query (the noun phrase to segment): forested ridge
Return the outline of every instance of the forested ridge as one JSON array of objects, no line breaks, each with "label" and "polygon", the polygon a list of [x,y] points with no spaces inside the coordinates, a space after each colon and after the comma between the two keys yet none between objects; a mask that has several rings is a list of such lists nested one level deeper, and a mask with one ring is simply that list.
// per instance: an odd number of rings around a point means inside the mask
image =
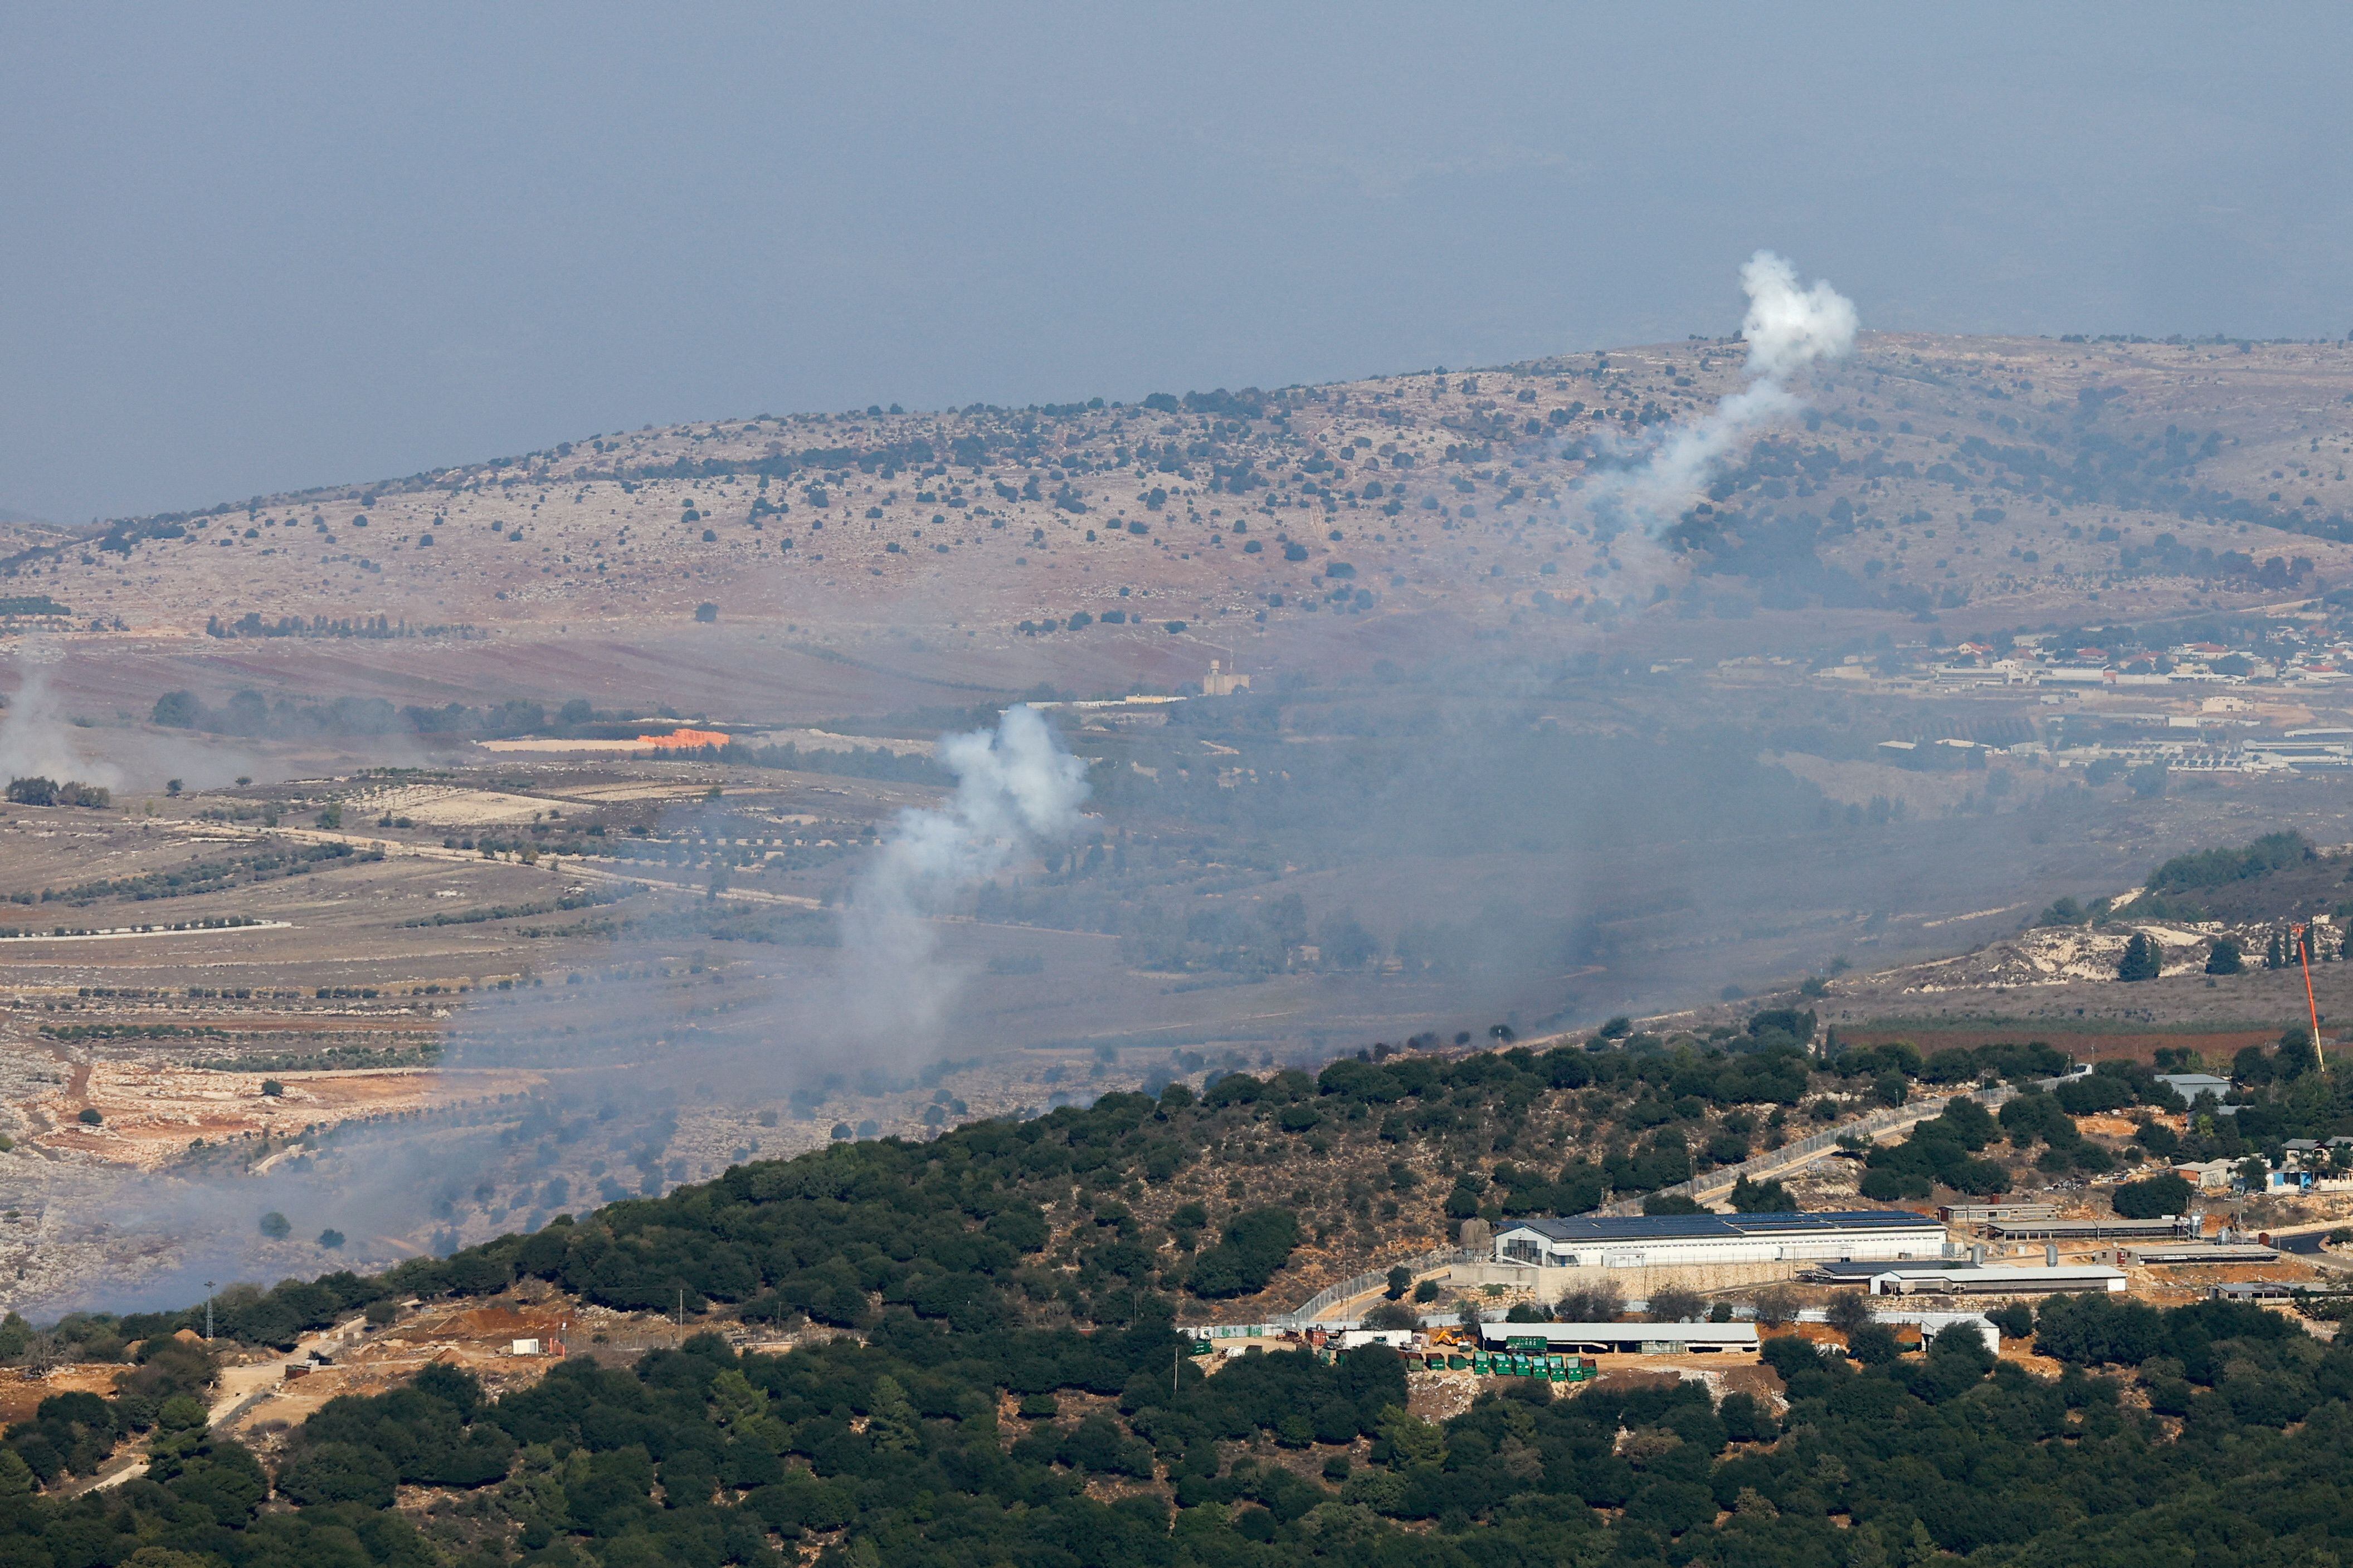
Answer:
[{"label": "forested ridge", "polygon": [[[2353,1533],[2353,1353],[2315,1342],[2282,1315],[2219,1302],[2170,1311],[2091,1297],[2004,1313],[2002,1329],[2069,1364],[2063,1378],[2038,1378],[1957,1331],[1909,1355],[1875,1330],[1837,1351],[1789,1335],[1767,1341],[1788,1406],[1693,1384],[1597,1385],[1557,1398],[1549,1384],[1491,1382],[1468,1412],[1438,1424],[1409,1415],[1406,1365],[1388,1352],[1250,1354],[1206,1376],[1174,1319],[1223,1300],[1247,1315],[1321,1222],[1246,1181],[1240,1196],[1198,1178],[1238,1171],[1278,1181],[1361,1144],[1411,1173],[1451,1161],[1457,1181],[1388,1189],[1454,1212],[1501,1214],[1609,1191],[1610,1158],[1542,1164],[1548,1108],[1565,1103],[1606,1142],[1688,1100],[1713,1128],[1736,1107],[1787,1109],[1846,1081],[1857,1099],[1925,1079],[2041,1069],[2031,1050],[1920,1061],[1894,1050],[1811,1056],[1795,1044],[1800,1016],[1764,1016],[1757,1029],[1707,1043],[1344,1059],[1322,1074],[1229,1075],[1197,1095],[1119,1093],[1026,1122],[977,1122],[929,1142],[849,1142],[390,1270],[232,1294],[220,1304],[224,1337],[285,1344],[303,1329],[411,1296],[489,1296],[532,1279],[622,1310],[673,1307],[683,1289],[689,1317],[803,1325],[805,1344],[786,1355],[740,1354],[710,1331],[624,1367],[576,1353],[534,1386],[496,1398],[448,1366],[379,1397],[344,1396],[258,1453],[204,1426],[209,1352],[169,1336],[201,1311],[78,1321],[74,1332],[138,1342],[116,1395],[57,1394],[0,1442],[0,1568],[310,1563],[742,1563],[1152,1564],[1646,1563],[1879,1568],[1961,1553],[1991,1562],[2334,1563]],[[153,1455],[150,1475],[105,1491],[66,1495],[127,1440]],[[1991,1148],[2000,1122],[1964,1120],[1926,1138]]]},{"label": "forested ridge", "polygon": [[[1715,1564],[1883,1568],[1965,1555],[1987,1563],[2315,1563],[2338,1561],[2353,1533],[2353,1351],[2322,1346],[2260,1308],[2215,1303],[2165,1311],[2094,1298],[2054,1300],[2042,1310],[2037,1348],[2070,1361],[2057,1379],[1996,1363],[1967,1331],[1947,1331],[1926,1354],[1896,1355],[1886,1335],[1856,1334],[1855,1360],[1790,1335],[1767,1342],[1788,1395],[1784,1414],[1743,1393],[1713,1401],[1704,1383],[1601,1384],[1563,1399],[1543,1382],[1493,1384],[1462,1415],[1436,1424],[1407,1415],[1404,1365],[1389,1352],[1250,1354],[1206,1377],[1169,1328],[960,1331],[895,1308],[868,1331],[780,1355],[739,1355],[711,1333],[619,1369],[575,1358],[531,1388],[491,1401],[469,1373],[438,1366],[389,1394],[338,1398],[298,1429],[269,1468],[237,1445],[184,1424],[155,1437],[152,1477],[65,1502],[26,1494],[31,1478],[15,1450],[0,1458],[0,1563],[19,1565],[563,1563],[780,1563],[788,1551],[828,1564]],[[55,1428],[99,1418],[92,1395],[61,1395],[39,1424]]]}]

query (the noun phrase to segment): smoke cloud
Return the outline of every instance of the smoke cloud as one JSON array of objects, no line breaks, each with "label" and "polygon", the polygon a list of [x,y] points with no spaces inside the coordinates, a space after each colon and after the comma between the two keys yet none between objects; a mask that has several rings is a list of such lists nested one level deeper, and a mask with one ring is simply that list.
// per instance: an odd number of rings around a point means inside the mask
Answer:
[{"label": "smoke cloud", "polygon": [[106,763],[83,757],[51,689],[50,669],[58,655],[36,644],[19,657],[25,678],[0,722],[0,781],[34,776],[120,787],[122,782],[119,771]]},{"label": "smoke cloud", "polygon": [[1855,306],[1820,279],[1810,289],[1800,289],[1793,263],[1769,251],[1758,250],[1742,268],[1742,284],[1750,300],[1742,332],[1749,346],[1747,368],[1753,377],[1778,382],[1817,360],[1841,358],[1852,351],[1859,324]]},{"label": "smoke cloud", "polygon": [[1741,282],[1750,302],[1741,330],[1749,348],[1746,367],[1751,382],[1697,421],[1672,426],[1644,452],[1640,447],[1625,455],[1641,460],[1600,474],[1588,483],[1590,508],[1598,521],[1655,532],[1689,506],[1734,443],[1756,426],[1794,413],[1801,405],[1783,383],[1816,362],[1841,358],[1852,350],[1859,325],[1856,308],[1822,279],[1802,289],[1791,261],[1761,248],[1742,267]]},{"label": "smoke cloud", "polygon": [[1007,710],[996,729],[944,737],[938,756],[958,780],[953,797],[941,808],[907,810],[898,818],[873,868],[853,892],[843,920],[844,973],[852,1016],[877,1044],[902,1055],[923,1047],[935,1037],[960,977],[942,968],[930,921],[951,911],[956,900],[1038,845],[1067,837],[1076,829],[1088,790],[1083,762],[1071,753],[1041,713],[1026,704]]}]

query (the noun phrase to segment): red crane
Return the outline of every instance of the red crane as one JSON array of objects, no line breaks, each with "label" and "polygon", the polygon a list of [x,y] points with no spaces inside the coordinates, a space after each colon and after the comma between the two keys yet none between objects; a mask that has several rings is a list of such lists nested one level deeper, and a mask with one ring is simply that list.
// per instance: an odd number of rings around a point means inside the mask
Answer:
[{"label": "red crane", "polygon": [[2299,923],[2292,926],[2292,934],[2296,942],[2307,995],[2307,1003],[2311,1024],[2311,1036],[2316,1059],[2320,1058],[2320,1041],[2316,1007],[2311,978],[2308,926]]}]

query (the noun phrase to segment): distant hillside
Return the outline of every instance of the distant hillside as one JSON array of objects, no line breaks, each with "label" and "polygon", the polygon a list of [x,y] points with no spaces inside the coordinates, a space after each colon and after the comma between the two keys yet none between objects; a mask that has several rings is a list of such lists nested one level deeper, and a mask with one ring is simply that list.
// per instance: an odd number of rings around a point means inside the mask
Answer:
[{"label": "distant hillside", "polygon": [[[1126,637],[1324,614],[1438,613],[1484,625],[1581,625],[1641,611],[1659,585],[1630,544],[1589,525],[1578,490],[1743,384],[1740,345],[1711,340],[1315,387],[1156,395],[1140,403],[754,417],[596,437],[535,452],[374,484],[279,495],[112,523],[87,542],[26,542],[0,570],[136,626],[384,616],[413,625],[690,616],[698,606],[853,629],[892,620],[912,592],[974,634]],[[1738,616],[1778,607],[1904,616],[1968,606],[1991,616],[2038,619],[2119,604],[2135,615],[2262,602],[2346,582],[2353,349],[2340,344],[2124,343],[1879,335],[1807,389],[1804,416],[1744,443],[1662,542],[1691,570],[1668,583],[1683,615]]]}]

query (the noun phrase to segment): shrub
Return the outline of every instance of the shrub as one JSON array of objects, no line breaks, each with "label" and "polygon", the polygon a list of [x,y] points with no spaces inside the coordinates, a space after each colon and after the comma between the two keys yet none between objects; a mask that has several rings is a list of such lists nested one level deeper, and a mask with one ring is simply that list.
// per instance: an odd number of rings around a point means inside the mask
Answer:
[{"label": "shrub", "polygon": [[1653,1322],[1671,1323],[1690,1321],[1697,1317],[1704,1305],[1699,1292],[1684,1287],[1669,1285],[1651,1289],[1647,1301],[1647,1315]]},{"label": "shrub", "polygon": [[1554,1315],[1556,1321],[1602,1323],[1615,1321],[1625,1309],[1622,1289],[1614,1284],[1607,1282],[1573,1287],[1562,1294],[1556,1303]]},{"label": "shrub", "polygon": [[375,1449],[349,1443],[332,1442],[316,1445],[289,1465],[278,1477],[279,1493],[301,1506],[354,1502],[376,1510],[391,1506],[398,1476],[391,1461]]},{"label": "shrub", "polygon": [[1730,1197],[1731,1205],[1737,1213],[1797,1213],[1800,1205],[1783,1182],[1777,1178],[1771,1178],[1761,1184],[1752,1183],[1745,1174],[1736,1181]]},{"label": "shrub", "polygon": [[2171,1172],[2119,1184],[2111,1194],[2112,1208],[2121,1218],[2147,1219],[2180,1215],[2186,1212],[2195,1193],[2188,1180]]},{"label": "shrub", "polygon": [[1187,1287],[1195,1295],[1216,1299],[1248,1294],[1262,1289],[1288,1260],[1299,1239],[1297,1216],[1289,1209],[1269,1206],[1240,1212],[1225,1224],[1219,1243],[1200,1255],[1188,1274]]}]

